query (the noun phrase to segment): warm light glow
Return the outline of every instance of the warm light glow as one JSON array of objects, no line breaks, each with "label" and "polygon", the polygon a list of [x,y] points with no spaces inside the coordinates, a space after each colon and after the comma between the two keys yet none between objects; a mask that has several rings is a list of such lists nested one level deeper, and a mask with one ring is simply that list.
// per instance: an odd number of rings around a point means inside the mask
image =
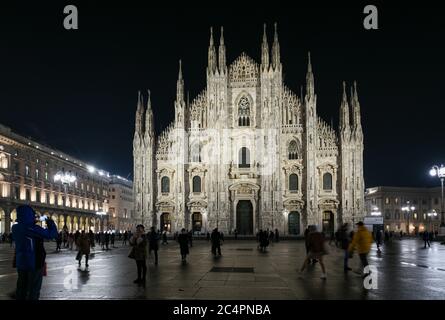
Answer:
[{"label": "warm light glow", "polygon": [[87,168],[90,173],[94,173],[95,172],[95,168],[92,166],[87,166]]}]

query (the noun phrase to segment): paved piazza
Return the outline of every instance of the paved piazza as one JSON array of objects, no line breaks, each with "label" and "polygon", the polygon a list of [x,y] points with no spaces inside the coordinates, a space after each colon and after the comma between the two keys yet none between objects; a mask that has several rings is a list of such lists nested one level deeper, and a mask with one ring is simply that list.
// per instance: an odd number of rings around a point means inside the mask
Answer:
[{"label": "paved piazza", "polygon": [[[129,247],[120,247],[108,251],[96,250],[89,262],[89,269],[85,270],[84,263],[79,270],[75,258],[75,252],[64,249],[59,253],[55,253],[55,243],[46,243],[47,252],[48,276],[44,278],[41,295],[41,299],[224,299],[425,299],[445,299],[445,246],[435,242],[430,249],[423,249],[423,242],[418,239],[395,240],[382,248],[382,252],[379,256],[374,244],[369,258],[370,264],[376,266],[378,273],[377,289],[367,290],[363,288],[363,281],[359,274],[359,262],[356,254],[349,264],[355,270],[345,275],[343,271],[342,259],[342,251],[330,245],[330,253],[326,256],[327,280],[320,280],[321,271],[318,265],[309,268],[301,279],[296,269],[301,266],[305,253],[303,240],[284,241],[271,245],[266,253],[258,252],[256,241],[246,240],[227,240],[222,247],[222,257],[214,258],[210,252],[210,244],[204,240],[195,240],[186,265],[181,264],[178,244],[172,241],[167,245],[160,245],[159,265],[155,266],[152,256],[149,260],[148,278],[145,288],[132,283],[136,276],[136,267],[134,261],[128,258]],[[8,244],[0,244],[0,299],[10,299],[10,293],[14,291],[17,275],[11,265],[12,250]],[[218,272],[210,271],[214,267],[253,268],[253,272]],[[77,282],[77,289],[68,287]],[[70,277],[75,280],[70,282]]]}]

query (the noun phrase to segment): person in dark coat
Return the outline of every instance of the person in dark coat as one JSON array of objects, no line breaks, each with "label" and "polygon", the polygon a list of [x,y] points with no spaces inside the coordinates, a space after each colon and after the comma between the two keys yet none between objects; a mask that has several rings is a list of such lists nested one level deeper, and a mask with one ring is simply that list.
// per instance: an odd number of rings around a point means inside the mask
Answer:
[{"label": "person in dark coat", "polygon": [[123,241],[122,245],[126,245],[127,243],[128,238],[128,234],[127,231],[125,231],[123,237]]},{"label": "person in dark coat", "polygon": [[105,234],[105,244],[106,250],[109,250],[110,234],[109,231],[106,231]]},{"label": "person in dark coat", "polygon": [[151,230],[148,236],[149,246],[149,253],[150,255],[152,251],[154,252],[155,260],[155,265],[158,265],[158,259],[159,241],[159,237],[157,232],[156,232],[154,227],[151,227]]},{"label": "person in dark coat", "polygon": [[267,247],[269,244],[269,237],[267,229],[260,234],[260,247],[262,252],[265,252]]},{"label": "person in dark coat", "polygon": [[56,252],[57,252],[61,251],[62,237],[62,232],[61,230],[58,234],[58,235],[56,239]]},{"label": "person in dark coat", "polygon": [[186,257],[189,253],[189,245],[188,247],[189,242],[189,238],[185,228],[183,228],[177,238],[180,248],[180,251],[182,262],[186,262]]},{"label": "person in dark coat", "polygon": [[87,235],[83,229],[82,232],[79,238],[78,239],[77,246],[79,250],[76,258],[78,261],[79,268],[81,265],[82,256],[85,255],[86,263],[86,267],[89,267],[88,263],[90,251],[90,239],[88,233]]},{"label": "person in dark coat", "polygon": [[90,228],[88,235],[90,242],[91,249],[92,248],[96,247],[95,246],[95,236],[91,229]]},{"label": "person in dark coat", "polygon": [[167,232],[165,229],[162,234],[162,240],[163,238],[162,244],[165,245],[163,244],[168,244],[167,237]]},{"label": "person in dark coat", "polygon": [[351,241],[350,234],[348,231],[349,226],[347,222],[340,228],[339,235],[341,249],[344,250],[344,272],[347,272],[353,270],[348,266],[349,256],[349,252],[348,250],[350,242]]},{"label": "person in dark coat", "polygon": [[40,296],[40,291],[42,283],[42,277],[45,271],[45,262],[46,254],[43,239],[55,239],[57,236],[57,227],[53,220],[46,218],[47,230],[36,224],[39,220],[39,217],[31,207],[27,205],[23,205],[16,208],[17,216],[17,223],[12,226],[12,232],[15,245],[15,263],[18,274],[16,293],[16,299],[21,300],[38,300]]},{"label": "person in dark coat", "polygon": [[188,234],[189,242],[191,248],[192,246],[193,236],[193,232],[191,231],[189,231]]},{"label": "person in dark coat", "polygon": [[275,229],[275,242],[279,242],[279,233],[278,229]]},{"label": "person in dark coat", "polygon": [[429,233],[426,229],[423,233],[424,247],[425,249],[428,244],[428,247],[430,247],[430,238]]},{"label": "person in dark coat", "polygon": [[129,242],[132,247],[132,250],[129,257],[135,259],[137,267],[137,272],[138,276],[136,280],[133,281],[133,283],[144,284],[146,280],[147,267],[146,263],[147,255],[147,238],[146,238],[143,225],[138,225],[136,228],[136,233],[131,237]]},{"label": "person in dark coat", "polygon": [[115,245],[115,234],[113,231],[110,236],[110,243],[112,248],[116,248]]},{"label": "person in dark coat", "polygon": [[376,241],[378,252],[382,251],[380,249],[382,237],[382,232],[381,230],[377,230],[376,235]]},{"label": "person in dark coat", "polygon": [[218,249],[218,255],[221,256],[221,239],[222,241],[221,235],[218,230],[218,228],[216,228],[212,231],[211,238],[211,250],[214,256],[216,256]]}]

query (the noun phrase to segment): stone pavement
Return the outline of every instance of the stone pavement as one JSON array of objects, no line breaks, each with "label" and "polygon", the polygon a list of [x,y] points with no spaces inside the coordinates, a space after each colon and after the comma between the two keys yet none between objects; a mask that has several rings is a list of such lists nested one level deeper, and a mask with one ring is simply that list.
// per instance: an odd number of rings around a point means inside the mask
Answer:
[{"label": "stone pavement", "polygon": [[[136,267],[134,261],[128,258],[130,247],[121,247],[108,251],[96,250],[89,262],[89,268],[85,269],[84,262],[79,270],[74,252],[66,249],[59,253],[54,253],[55,243],[46,243],[47,252],[48,276],[44,278],[40,299],[216,299],[379,299],[445,299],[445,247],[436,242],[428,249],[423,249],[423,243],[419,240],[407,239],[402,241],[396,240],[384,247],[379,255],[374,244],[368,261],[378,269],[377,289],[364,290],[363,281],[359,274],[360,263],[356,254],[349,264],[355,270],[345,275],[343,271],[343,252],[333,246],[329,246],[331,252],[325,257],[328,279],[320,280],[321,270],[319,265],[311,266],[300,279],[297,271],[300,267],[305,255],[304,242],[300,240],[284,241],[272,244],[265,253],[258,252],[256,241],[246,240],[227,240],[222,247],[222,257],[216,259],[210,254],[210,244],[206,240],[194,241],[187,264],[182,264],[177,243],[170,241],[168,245],[160,245],[159,258],[159,265],[155,267],[152,256],[149,260],[148,278],[145,288],[132,283],[136,276]],[[8,244],[0,244],[0,299],[10,299],[9,294],[14,291],[17,275],[11,264],[12,250]],[[253,268],[253,270],[228,270],[229,272],[212,272],[212,267]],[[232,272],[234,271],[254,271],[252,272]]]}]

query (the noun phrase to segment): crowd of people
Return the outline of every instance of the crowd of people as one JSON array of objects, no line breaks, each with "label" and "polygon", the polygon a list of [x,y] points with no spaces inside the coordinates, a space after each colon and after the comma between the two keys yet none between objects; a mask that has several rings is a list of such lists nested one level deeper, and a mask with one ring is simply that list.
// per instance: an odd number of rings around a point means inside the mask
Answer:
[{"label": "crowd of people", "polygon": [[[121,246],[131,245],[131,250],[128,257],[136,261],[137,277],[134,284],[144,285],[146,281],[148,257],[154,255],[154,265],[158,266],[159,260],[158,253],[160,240],[163,245],[168,245],[167,231],[156,230],[153,226],[146,234],[144,225],[138,225],[135,232],[127,231],[121,233],[84,231],[68,232],[67,227],[58,233],[56,224],[49,218],[45,217],[46,229],[38,225],[42,219],[30,206],[24,205],[17,208],[17,223],[13,225],[11,235],[1,234],[2,242],[14,242],[15,246],[13,263],[18,273],[16,299],[29,299],[34,300],[39,298],[42,281],[42,277],[46,272],[44,239],[56,239],[56,252],[60,252],[62,248],[77,251],[76,259],[80,267],[85,256],[85,267],[89,267],[89,260],[91,252],[97,244],[105,251],[115,247],[116,241],[121,242]],[[301,277],[309,264],[319,264],[322,271],[322,279],[327,279],[327,271],[323,259],[328,252],[329,245],[334,242],[335,247],[343,251],[343,265],[345,273],[352,270],[348,263],[357,251],[363,270],[362,276],[367,276],[370,272],[368,266],[368,256],[372,243],[376,242],[379,254],[381,246],[392,241],[394,233],[389,231],[377,230],[372,234],[362,222],[358,222],[354,228],[346,223],[330,236],[330,242],[326,241],[325,234],[317,229],[315,225],[309,225],[304,233],[304,241],[306,249],[306,256],[300,270]],[[187,258],[193,246],[193,232],[183,228],[180,233],[174,233],[173,238],[178,244],[182,263],[187,263]],[[259,251],[265,252],[270,244],[280,240],[278,229],[272,230],[258,230],[256,235]],[[206,239],[211,242],[210,251],[215,258],[222,256],[221,246],[224,241],[224,233],[215,228],[211,233],[207,232]],[[434,233],[425,231],[421,234],[425,248],[430,246],[430,241],[434,239]],[[237,229],[232,232],[237,239]]]}]

